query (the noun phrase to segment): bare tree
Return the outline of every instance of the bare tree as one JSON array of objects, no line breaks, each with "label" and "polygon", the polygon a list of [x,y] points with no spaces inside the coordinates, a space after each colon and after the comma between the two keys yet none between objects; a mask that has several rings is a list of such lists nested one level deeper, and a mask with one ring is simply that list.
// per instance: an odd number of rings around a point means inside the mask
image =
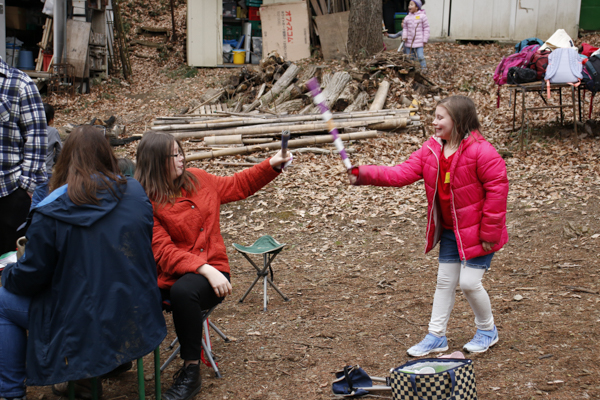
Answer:
[{"label": "bare tree", "polygon": [[354,60],[360,59],[379,52],[383,49],[382,24],[382,0],[351,0],[349,24],[348,41],[347,47],[349,56]]}]

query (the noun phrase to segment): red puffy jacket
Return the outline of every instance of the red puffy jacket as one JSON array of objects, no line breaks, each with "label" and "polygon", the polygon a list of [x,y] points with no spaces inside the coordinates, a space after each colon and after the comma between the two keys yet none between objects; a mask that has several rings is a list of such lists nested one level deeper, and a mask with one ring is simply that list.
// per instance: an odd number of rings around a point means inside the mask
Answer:
[{"label": "red puffy jacket", "polygon": [[[483,138],[479,132],[473,131],[460,145],[450,167],[451,181],[453,224],[461,260],[467,260],[497,251],[508,242],[506,223],[507,198],[509,187],[505,163],[492,145]],[[404,163],[392,167],[380,166],[360,166],[357,185],[394,186],[398,188],[424,179],[428,203],[427,242],[425,252],[429,252],[439,242],[442,230],[441,213],[436,201],[439,165],[442,149],[442,144],[440,138],[432,137]],[[496,243],[490,252],[485,252],[480,241]]]}]

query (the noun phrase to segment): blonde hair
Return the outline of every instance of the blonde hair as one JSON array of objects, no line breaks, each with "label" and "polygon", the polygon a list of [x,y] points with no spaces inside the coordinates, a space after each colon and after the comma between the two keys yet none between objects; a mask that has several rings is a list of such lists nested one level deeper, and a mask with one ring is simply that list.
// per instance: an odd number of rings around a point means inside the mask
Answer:
[{"label": "blonde hair", "polygon": [[481,127],[477,114],[476,107],[473,101],[469,97],[458,95],[456,96],[451,96],[440,101],[437,105],[443,107],[448,113],[454,125],[451,134],[449,144],[453,147],[458,147],[461,141],[472,131],[480,131]]}]

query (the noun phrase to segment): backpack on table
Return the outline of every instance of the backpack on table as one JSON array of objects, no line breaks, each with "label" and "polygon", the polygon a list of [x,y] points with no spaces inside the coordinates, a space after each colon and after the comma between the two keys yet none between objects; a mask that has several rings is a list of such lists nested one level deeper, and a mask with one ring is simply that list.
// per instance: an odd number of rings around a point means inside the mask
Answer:
[{"label": "backpack on table", "polygon": [[582,63],[576,48],[556,48],[549,56],[548,61],[548,65],[545,76],[545,79],[547,83],[547,93],[549,99],[550,97],[550,84],[567,83],[576,86],[580,84],[582,77]]},{"label": "backpack on table", "polygon": [[507,76],[508,72],[511,67],[522,67],[527,65],[530,61],[535,52],[539,47],[539,45],[532,45],[524,48],[522,51],[503,58],[496,68],[493,78],[496,84],[500,86],[507,83]]},{"label": "backpack on table", "polygon": [[522,67],[527,66],[535,52],[539,47],[539,45],[531,45],[524,48],[521,52],[513,54],[503,58],[495,70],[493,78],[495,83],[498,85],[497,94],[497,109],[500,105],[500,86],[506,84],[508,72],[511,67]]},{"label": "backpack on table", "polygon": [[538,38],[535,37],[531,37],[523,40],[515,45],[515,53],[519,53],[520,52],[526,47],[532,45],[536,45],[536,44],[540,46],[544,44],[544,42]]},{"label": "backpack on table", "polygon": [[507,84],[519,84],[532,82],[536,81],[536,72],[532,69],[521,67],[511,67],[508,72],[507,77]]},{"label": "backpack on table", "polygon": [[600,59],[596,56],[591,56],[585,63],[583,66],[582,75],[582,82],[586,90],[588,90],[594,94],[600,90]]},{"label": "backpack on table", "polygon": [[547,67],[548,63],[548,57],[552,50],[540,50],[538,49],[533,56],[527,67],[535,71],[536,73],[536,80],[543,80]]}]

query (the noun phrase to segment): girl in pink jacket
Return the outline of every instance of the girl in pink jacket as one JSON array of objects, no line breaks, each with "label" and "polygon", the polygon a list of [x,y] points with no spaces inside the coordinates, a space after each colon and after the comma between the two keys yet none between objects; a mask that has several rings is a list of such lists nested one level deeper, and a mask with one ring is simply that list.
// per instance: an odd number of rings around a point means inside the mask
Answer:
[{"label": "girl in pink jacket", "polygon": [[483,273],[489,269],[492,257],[508,240],[506,225],[507,196],[509,187],[505,163],[493,146],[482,137],[474,103],[469,98],[462,96],[452,96],[441,101],[436,108],[434,123],[435,135],[428,140],[403,163],[393,167],[379,166],[362,166],[354,168],[349,174],[350,184],[401,187],[424,179],[428,202],[426,238],[426,253],[440,242],[438,278],[428,333],[423,341],[407,350],[410,356],[422,356],[432,352],[442,352],[448,350],[446,328],[455,299],[455,289],[458,283],[474,312],[477,331],[473,339],[463,347],[467,352],[484,352],[498,341],[498,334],[494,321],[489,297],[482,284]]},{"label": "girl in pink jacket", "polygon": [[425,0],[411,0],[408,7],[409,14],[404,18],[403,23],[402,39],[404,43],[404,53],[410,55],[412,59],[418,58],[422,69],[426,69],[426,63],[424,55],[424,45],[429,41],[430,31],[427,16],[422,7],[425,3]]}]

